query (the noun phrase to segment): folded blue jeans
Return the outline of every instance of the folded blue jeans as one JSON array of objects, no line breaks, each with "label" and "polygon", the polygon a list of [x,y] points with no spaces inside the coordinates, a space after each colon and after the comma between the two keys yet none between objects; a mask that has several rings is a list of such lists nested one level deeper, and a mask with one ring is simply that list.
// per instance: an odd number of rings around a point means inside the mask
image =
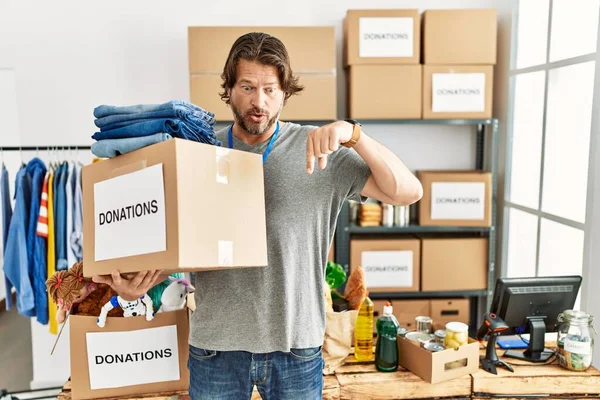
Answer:
[{"label": "folded blue jeans", "polygon": [[97,132],[91,137],[95,140],[116,139],[138,137],[149,136],[158,133],[167,133],[174,137],[220,146],[221,142],[216,139],[213,131],[204,129],[194,124],[175,119],[156,119],[127,125],[119,128],[101,132]]},{"label": "folded blue jeans", "polygon": [[139,120],[153,119],[176,118],[189,122],[195,122],[200,123],[208,127],[214,125],[215,121],[214,117],[209,114],[205,111],[200,111],[192,110],[179,106],[175,106],[172,108],[138,113],[124,114],[113,114],[94,120],[95,125],[103,130],[109,130],[115,124],[124,122],[133,123]]},{"label": "folded blue jeans", "polygon": [[[125,120],[116,122],[106,125],[100,126],[100,131],[103,132],[124,127],[126,126],[144,122],[150,122],[156,120],[168,120],[166,119],[180,120],[188,124],[196,126],[200,129],[210,132],[212,132],[214,127],[203,119],[188,113],[183,113],[184,118],[174,117],[168,117],[140,118]],[[143,113],[146,114],[169,114],[169,112],[158,111],[151,113]],[[119,114],[114,117],[121,117]],[[136,115],[144,115],[142,114],[133,114]],[[113,118],[112,117],[104,117],[106,118]]]},{"label": "folded blue jeans", "polygon": [[97,157],[104,158],[111,158],[137,150],[141,148],[145,147],[168,140],[172,138],[172,136],[166,133],[157,133],[157,134],[141,137],[137,137],[117,139],[107,139],[98,141],[92,144],[91,149],[92,153]]},{"label": "folded blue jeans", "polygon": [[144,104],[128,106],[120,106],[102,105],[95,108],[93,114],[95,118],[102,118],[110,115],[119,114],[131,114],[151,112],[166,110],[183,110],[201,112],[199,113],[206,114],[209,118],[207,122],[214,123],[214,113],[205,110],[191,103],[179,100],[173,100],[162,104]]},{"label": "folded blue jeans", "polygon": [[263,353],[259,354],[242,351],[229,351],[223,352],[198,348],[190,345],[189,350],[188,367],[190,371],[190,382],[189,393],[192,400],[201,400],[250,399],[255,384],[263,400],[286,400],[291,399],[313,400],[322,399],[323,383],[323,371],[324,364],[321,347],[302,349],[291,349],[289,353],[281,352]]}]

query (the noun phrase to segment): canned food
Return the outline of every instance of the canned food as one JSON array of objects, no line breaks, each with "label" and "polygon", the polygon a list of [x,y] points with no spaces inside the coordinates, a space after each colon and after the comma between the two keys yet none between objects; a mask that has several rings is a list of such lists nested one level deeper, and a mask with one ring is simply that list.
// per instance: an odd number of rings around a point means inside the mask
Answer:
[{"label": "canned food", "polygon": [[424,343],[429,342],[432,338],[433,337],[429,334],[424,332],[412,331],[406,333],[405,338],[412,341],[419,343]]},{"label": "canned food", "polygon": [[425,332],[429,334],[431,332],[432,320],[430,317],[426,316],[418,316],[415,318],[416,326],[416,330],[420,332]]},{"label": "canned food", "polygon": [[394,206],[394,225],[397,226],[408,226],[410,222],[410,210],[409,206]]},{"label": "canned food", "polygon": [[394,206],[392,205],[386,204],[382,204],[382,225],[386,227],[392,227],[394,224]]},{"label": "canned food", "polygon": [[441,329],[435,331],[434,334],[436,342],[439,343],[443,344],[445,343],[446,331]]},{"label": "canned food", "polygon": [[433,352],[443,351],[445,349],[443,344],[431,341],[427,343],[425,343],[423,347],[427,350]]}]

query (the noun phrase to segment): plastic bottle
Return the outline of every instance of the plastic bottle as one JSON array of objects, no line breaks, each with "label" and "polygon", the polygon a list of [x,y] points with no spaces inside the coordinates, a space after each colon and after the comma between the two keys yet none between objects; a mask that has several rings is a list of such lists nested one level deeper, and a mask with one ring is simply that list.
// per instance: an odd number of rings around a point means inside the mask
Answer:
[{"label": "plastic bottle", "polygon": [[384,372],[392,372],[398,370],[398,357],[397,336],[399,328],[399,324],[396,318],[393,314],[393,309],[390,303],[388,301],[383,309],[383,315],[377,321],[376,326],[378,335],[376,349],[376,357],[375,362],[377,370]]},{"label": "plastic bottle", "polygon": [[374,314],[373,303],[367,295],[360,308],[355,327],[355,359],[361,361],[373,361],[373,322]]}]

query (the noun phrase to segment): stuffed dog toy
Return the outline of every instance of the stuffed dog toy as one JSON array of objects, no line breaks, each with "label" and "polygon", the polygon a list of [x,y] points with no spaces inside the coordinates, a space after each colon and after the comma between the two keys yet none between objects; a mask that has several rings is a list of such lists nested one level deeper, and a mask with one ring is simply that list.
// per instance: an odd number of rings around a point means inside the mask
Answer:
[{"label": "stuffed dog toy", "polygon": [[175,278],[169,277],[171,283],[164,291],[161,297],[161,305],[157,313],[180,310],[184,308],[187,300],[187,294],[195,292],[195,289],[186,278]]},{"label": "stuffed dog toy", "polygon": [[113,296],[102,308],[100,315],[97,320],[97,324],[101,329],[105,326],[107,314],[114,308],[119,307],[123,310],[123,317],[133,317],[145,315],[147,321],[151,321],[154,317],[153,305],[150,297],[146,293],[142,297],[133,301],[127,301],[118,296]]}]

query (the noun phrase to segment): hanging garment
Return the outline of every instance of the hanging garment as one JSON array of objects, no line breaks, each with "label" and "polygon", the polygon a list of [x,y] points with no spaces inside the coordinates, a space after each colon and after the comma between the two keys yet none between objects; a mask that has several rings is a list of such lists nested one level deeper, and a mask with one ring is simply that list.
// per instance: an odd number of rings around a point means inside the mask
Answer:
[{"label": "hanging garment", "polygon": [[9,184],[9,174],[7,170],[3,164],[0,179],[0,197],[2,209],[2,248],[5,249],[6,247],[6,241],[8,237],[8,231],[12,214],[12,209],[10,193]]},{"label": "hanging garment", "polygon": [[[46,301],[44,301],[46,296],[45,279],[41,282],[36,282],[36,273],[35,256],[38,251],[36,247],[38,243],[37,238],[37,227],[39,216],[41,195],[46,171],[46,165],[38,158],[34,158],[27,164],[26,169],[28,175],[31,183],[31,188],[30,205],[26,237],[27,243],[29,277],[34,291],[35,306],[34,314],[37,315],[37,309],[39,305],[46,309]],[[45,256],[45,244],[42,249]]]},{"label": "hanging garment", "polygon": [[76,181],[76,167],[74,163],[70,163],[68,166],[68,172],[65,191],[66,193],[66,223],[65,242],[67,261],[69,268],[77,262],[77,259],[73,251],[71,244],[71,237],[73,232],[74,212],[74,202],[75,198],[74,193]]},{"label": "hanging garment", "polygon": [[[26,168],[22,167],[18,172],[16,177],[15,188],[16,199],[14,212],[11,219],[4,257],[4,272],[8,282],[6,293],[10,294],[13,287],[17,290],[17,309],[20,314],[29,317],[34,316],[34,309],[35,305],[33,287],[30,279],[28,263],[27,232],[30,205],[31,201],[30,194],[31,190],[30,181]],[[12,309],[12,300],[9,294],[6,298],[7,309]]]},{"label": "hanging garment", "polygon": [[[47,222],[48,226],[47,241],[47,276],[51,276],[56,272],[55,265],[55,259],[54,222],[54,174],[52,171],[49,176],[48,187],[48,215]],[[58,334],[58,324],[56,320],[57,305],[53,301],[51,296],[48,296],[48,307],[49,315],[48,319],[49,323],[49,330],[51,334]]]},{"label": "hanging garment", "polygon": [[[12,213],[12,209],[9,185],[9,173],[3,164],[0,179],[0,195],[2,218],[2,244],[3,254],[5,254],[6,244]],[[7,277],[5,275],[4,281],[5,288],[8,288],[10,284]],[[11,298],[10,304],[8,299],[5,306],[8,310],[12,301],[12,296],[8,295],[6,295]]]},{"label": "hanging garment", "polygon": [[33,281],[35,300],[36,317],[38,322],[44,325],[48,324],[48,298],[45,283],[47,279],[47,247],[48,225],[48,186],[49,172],[45,172],[42,189],[39,200],[40,204],[36,227],[34,261],[34,276]]},{"label": "hanging garment", "polygon": [[61,170],[58,184],[56,186],[58,193],[56,197],[57,204],[55,206],[56,213],[55,216],[55,223],[56,229],[55,236],[56,258],[56,270],[59,271],[68,269],[68,264],[66,250],[66,234],[67,218],[66,185],[68,174],[68,163],[63,163],[60,168]]},{"label": "hanging garment", "polygon": [[82,207],[82,193],[81,170],[81,164],[75,164],[75,184],[74,207],[73,230],[69,243],[74,254],[78,262],[83,261],[83,240]]}]

